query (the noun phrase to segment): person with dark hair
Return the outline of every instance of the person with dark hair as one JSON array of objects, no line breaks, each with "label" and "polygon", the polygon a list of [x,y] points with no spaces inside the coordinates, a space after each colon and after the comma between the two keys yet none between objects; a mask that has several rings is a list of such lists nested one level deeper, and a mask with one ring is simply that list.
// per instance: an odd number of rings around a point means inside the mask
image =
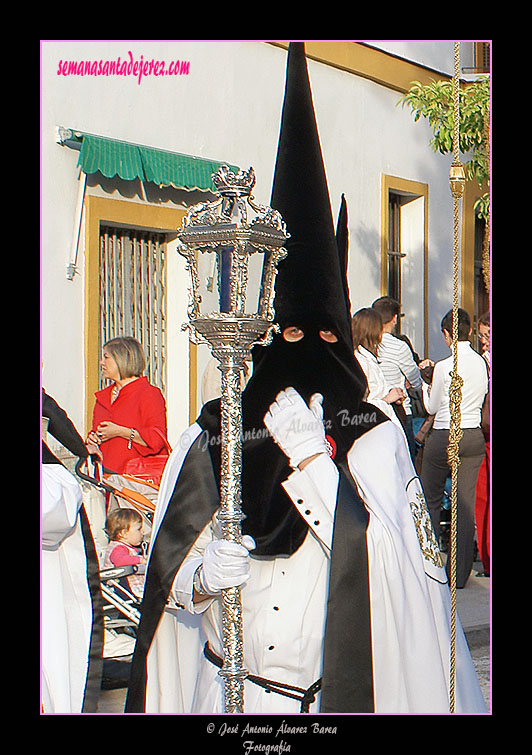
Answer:
[{"label": "person with dark hair", "polygon": [[416,457],[416,447],[414,438],[412,404],[409,391],[417,391],[421,389],[421,377],[410,341],[406,337],[396,335],[399,317],[401,317],[400,304],[393,298],[386,296],[373,301],[372,308],[380,312],[383,322],[383,335],[377,351],[377,358],[388,385],[402,389],[406,395],[401,405],[393,404],[394,409],[402,424],[406,435],[412,459]]},{"label": "person with dark hair", "polygon": [[[433,537],[421,490],[401,432],[381,411],[363,400],[368,384],[354,356],[346,273],[347,215],[344,200],[335,234],[302,43],[290,43],[286,89],[271,204],[282,215],[290,235],[275,285],[275,317],[280,329],[269,346],[252,348],[253,373],[242,394],[242,544],[222,540],[218,521],[220,474],[220,434],[220,400],[209,401],[173,452],[163,479],[153,525],[147,577],[125,712],[223,713],[223,682],[219,670],[224,654],[221,602],[223,589],[241,585],[243,621],[244,713],[424,713],[449,712],[450,595],[441,559]],[[457,633],[457,698],[460,712],[486,711],[464,636],[460,627]]]},{"label": "person with dark hair", "polygon": [[[458,326],[457,330],[458,334],[458,342],[467,342],[471,333],[471,321],[469,315],[464,309],[458,307]],[[441,324],[441,331],[443,335],[445,343],[450,347],[452,342],[453,320],[453,311],[449,310],[442,319]]]},{"label": "person with dark hair", "polygon": [[383,296],[375,300],[372,305],[372,308],[377,310],[381,315],[384,324],[391,323],[396,328],[400,316],[401,318],[401,307],[399,302],[391,297],[387,296]]},{"label": "person with dark hair", "polygon": [[[458,341],[456,345],[458,360],[458,373],[462,380],[460,412],[460,425],[462,436],[459,445],[459,455],[457,505],[457,553],[456,586],[462,589],[468,580],[474,559],[475,535],[475,488],[481,463],[485,455],[485,442],[481,427],[481,410],[488,388],[487,371],[483,358],[472,349],[469,339],[471,331],[470,318],[466,311],[458,308]],[[424,360],[419,367],[434,366],[431,386],[423,382],[423,398],[427,412],[435,416],[432,430],[425,442],[421,473],[421,480],[436,536],[439,538],[441,509],[446,479],[450,472],[447,452],[451,419],[449,397],[453,359],[453,355],[435,364],[430,360]],[[451,309],[441,320],[441,329],[445,343],[452,350],[453,313]]]},{"label": "person with dark hair", "polygon": [[99,446],[105,468],[118,474],[122,473],[128,461],[133,459],[167,453],[168,444],[165,400],[159,388],[150,384],[147,378],[142,375],[146,367],[146,359],[141,344],[133,337],[117,337],[104,344],[101,365],[103,377],[111,381],[108,386],[96,392],[92,428],[87,437],[87,441]]},{"label": "person with dark hair", "polygon": [[368,389],[365,399],[368,403],[374,404],[403,430],[403,426],[394,409],[406,399],[406,392],[398,386],[390,386],[382,369],[377,356],[383,334],[383,324],[381,314],[374,308],[362,308],[355,313],[352,318],[352,326],[354,353],[357,360],[364,372],[368,383]]}]

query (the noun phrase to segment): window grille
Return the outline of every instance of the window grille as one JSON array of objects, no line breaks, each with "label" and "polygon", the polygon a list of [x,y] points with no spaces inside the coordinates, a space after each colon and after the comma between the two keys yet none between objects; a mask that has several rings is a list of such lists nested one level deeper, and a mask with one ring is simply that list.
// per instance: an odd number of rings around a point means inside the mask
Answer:
[{"label": "window grille", "polygon": [[[387,253],[388,259],[388,288],[387,295],[397,301],[401,306],[402,300],[402,268],[401,261],[406,256],[401,249],[401,198],[397,195],[389,191],[389,204],[388,249]],[[400,321],[398,320],[396,333],[400,333]]]},{"label": "window grille", "polygon": [[484,42],[472,42],[472,66],[464,66],[462,69],[463,73],[468,74],[480,74],[489,73],[491,65],[490,60],[490,43]]},{"label": "window grille", "polygon": [[[166,235],[162,233],[100,225],[100,354],[104,343],[117,336],[133,336],[142,344],[147,360],[146,377],[166,395]],[[100,375],[100,389],[104,385]]]},{"label": "window grille", "polygon": [[475,55],[475,68],[478,73],[490,73],[490,44],[485,42],[475,43],[474,57]]}]

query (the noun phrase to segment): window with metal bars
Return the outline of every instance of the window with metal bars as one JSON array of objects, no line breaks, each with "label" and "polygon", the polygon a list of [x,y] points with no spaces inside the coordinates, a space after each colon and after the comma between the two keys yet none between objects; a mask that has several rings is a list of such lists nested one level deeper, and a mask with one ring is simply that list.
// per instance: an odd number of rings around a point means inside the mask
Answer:
[{"label": "window with metal bars", "polygon": [[466,55],[468,62],[472,62],[472,65],[464,65],[462,68],[463,73],[468,74],[485,74],[490,73],[491,64],[490,59],[490,51],[491,47],[489,42],[472,42],[471,45],[471,53]]},{"label": "window with metal bars", "polygon": [[[389,192],[389,198],[388,209],[389,213],[388,234],[388,288],[387,295],[397,301],[401,306],[402,298],[402,268],[401,264],[402,260],[406,255],[401,251],[401,207],[402,201],[399,195]],[[400,322],[398,321],[396,333],[400,333]]]},{"label": "window with metal bars", "polygon": [[478,42],[474,44],[474,65],[477,73],[490,73],[490,43],[484,42]]},{"label": "window with metal bars", "polygon": [[151,231],[100,225],[100,257],[99,261],[100,279],[100,350],[107,341],[118,336],[133,336],[142,344],[147,358],[146,377],[166,395],[166,234]]}]

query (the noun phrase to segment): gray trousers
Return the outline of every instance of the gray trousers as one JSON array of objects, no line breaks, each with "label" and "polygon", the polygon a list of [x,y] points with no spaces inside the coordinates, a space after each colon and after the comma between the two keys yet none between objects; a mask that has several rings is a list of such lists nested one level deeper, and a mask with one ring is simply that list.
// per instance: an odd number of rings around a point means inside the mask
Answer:
[{"label": "gray trousers", "polygon": [[[459,445],[460,464],[458,468],[457,491],[456,577],[456,584],[458,588],[464,587],[472,568],[474,556],[475,514],[476,485],[480,466],[485,454],[485,441],[481,428],[465,429]],[[447,458],[449,431],[442,429],[433,429],[427,438],[424,445],[421,472],[421,481],[435,533],[438,539],[440,535],[440,518],[445,485],[450,469]]]}]

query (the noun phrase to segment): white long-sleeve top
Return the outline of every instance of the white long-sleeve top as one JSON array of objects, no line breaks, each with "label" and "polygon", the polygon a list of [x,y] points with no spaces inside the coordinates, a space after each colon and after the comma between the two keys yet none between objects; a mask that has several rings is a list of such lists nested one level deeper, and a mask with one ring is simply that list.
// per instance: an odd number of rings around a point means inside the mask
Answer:
[{"label": "white long-sleeve top", "polygon": [[[464,382],[461,389],[462,397],[460,408],[462,429],[480,427],[481,421],[481,410],[488,387],[488,373],[485,360],[478,353],[473,350],[469,341],[458,341],[458,373]],[[451,382],[451,373],[453,369],[453,357],[451,356],[435,364],[431,387],[423,382],[423,402],[428,413],[435,416],[433,429],[450,429],[449,389]]]},{"label": "white long-sleeve top", "polygon": [[383,399],[389,392],[391,388],[387,381],[376,356],[363,346],[358,346],[355,352],[355,356],[366,376],[368,384],[368,390],[364,400],[374,405],[382,411],[402,430],[401,424],[391,405]]},{"label": "white long-sleeve top", "polygon": [[368,391],[364,399],[371,403],[376,400],[382,400],[387,394],[391,387],[388,383],[379,364],[376,356],[363,346],[358,346],[355,352],[355,356],[366,376],[368,384]]}]

